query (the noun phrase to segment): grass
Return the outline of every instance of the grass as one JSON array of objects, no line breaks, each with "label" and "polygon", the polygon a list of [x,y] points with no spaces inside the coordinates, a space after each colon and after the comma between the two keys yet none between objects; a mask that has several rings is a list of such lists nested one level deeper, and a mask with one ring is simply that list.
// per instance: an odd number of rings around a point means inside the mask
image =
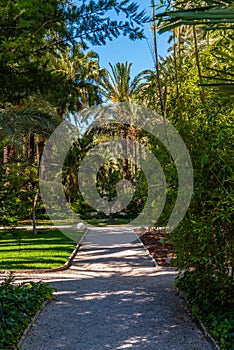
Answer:
[{"label": "grass", "polygon": [[97,226],[101,226],[118,225],[123,225],[131,223],[129,222],[131,221],[127,218],[116,218],[114,222],[108,222],[108,219],[97,219],[94,217],[95,218],[88,219],[84,219],[84,222],[91,225]]},{"label": "grass", "polygon": [[[115,221],[111,223],[112,222],[108,222],[108,218],[97,218],[93,217],[93,218],[82,219],[84,223],[97,226],[122,225],[131,223],[129,218],[115,218]],[[72,219],[61,219],[53,220],[53,222],[49,219],[37,219],[37,225],[44,225],[48,226],[57,225],[76,225],[78,222],[78,220]],[[32,221],[30,220],[24,220],[19,223],[20,227],[21,225],[23,226],[32,225]]]},{"label": "grass", "polygon": [[[58,267],[64,264],[74,249],[77,243],[73,241],[56,229],[39,229],[39,233],[35,236],[31,231],[23,229],[22,230],[16,229],[11,230],[0,230],[0,270],[29,269],[45,269]],[[77,236],[77,241],[79,241],[83,233],[76,230]],[[72,233],[68,229],[68,235]]]},{"label": "grass", "polygon": [[[45,218],[45,219],[36,219],[37,225],[44,225],[48,226],[59,225],[73,225],[77,224],[77,219],[59,219],[53,220],[53,223],[50,219]],[[19,226],[31,226],[32,224],[32,220],[23,220],[19,222]]]}]

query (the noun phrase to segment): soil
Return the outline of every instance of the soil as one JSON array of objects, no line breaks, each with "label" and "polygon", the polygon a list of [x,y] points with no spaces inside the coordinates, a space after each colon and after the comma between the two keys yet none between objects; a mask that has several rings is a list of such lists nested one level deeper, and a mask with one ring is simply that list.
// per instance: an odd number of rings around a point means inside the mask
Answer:
[{"label": "soil", "polygon": [[174,257],[175,259],[175,255],[173,252],[173,247],[172,243],[169,242],[164,240],[165,235],[163,230],[157,230],[153,229],[155,230],[150,230],[141,235],[140,238],[143,243],[149,251],[150,253],[156,261],[159,266],[172,266],[172,261]]}]

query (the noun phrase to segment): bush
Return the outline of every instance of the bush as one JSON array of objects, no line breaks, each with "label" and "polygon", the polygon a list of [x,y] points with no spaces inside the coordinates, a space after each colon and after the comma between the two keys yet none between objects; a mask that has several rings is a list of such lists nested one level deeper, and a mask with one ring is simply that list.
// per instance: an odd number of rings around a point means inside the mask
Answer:
[{"label": "bush", "polygon": [[[190,309],[194,318],[203,322],[207,330],[219,344],[221,350],[233,350],[234,338],[234,305],[230,300],[226,300],[222,296],[225,292],[226,288],[222,285],[219,285],[218,280],[216,280],[210,276],[210,281],[206,275],[207,281],[201,273],[200,277],[195,270],[190,272],[186,271],[182,276],[177,277],[176,282],[176,286],[181,290],[182,290],[187,303],[188,308]],[[200,288],[202,284],[204,288]],[[231,293],[230,289],[228,293]],[[218,301],[222,299],[222,302]]]},{"label": "bush", "polygon": [[45,300],[52,298],[52,288],[46,283],[40,282],[36,283],[32,282],[26,284],[14,285],[12,283],[14,278],[11,274],[0,286],[0,349],[14,349],[14,347],[18,342],[24,331],[36,313],[42,306]]},{"label": "bush", "polygon": [[180,271],[184,271],[184,275],[177,280],[177,286],[183,290],[190,308],[195,317],[203,320],[210,332],[218,342],[222,349],[233,349],[233,326],[234,264],[234,232],[233,228],[234,216],[233,208],[234,192],[233,184],[234,180],[233,153],[234,149],[233,130],[233,111],[227,111],[218,115],[211,111],[199,110],[196,115],[185,122],[180,121],[180,133],[186,141],[192,159],[194,170],[194,196],[187,214],[182,223],[170,236],[177,257],[174,262]]}]

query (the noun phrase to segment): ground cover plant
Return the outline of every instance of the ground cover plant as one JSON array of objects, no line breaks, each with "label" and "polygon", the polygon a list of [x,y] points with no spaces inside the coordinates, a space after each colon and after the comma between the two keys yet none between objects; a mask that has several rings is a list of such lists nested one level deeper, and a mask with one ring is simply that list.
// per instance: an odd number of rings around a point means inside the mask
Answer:
[{"label": "ground cover plant", "polygon": [[0,349],[15,349],[24,331],[38,310],[40,310],[45,301],[52,298],[52,288],[47,283],[41,282],[36,283],[32,282],[27,284],[13,285],[12,283],[14,278],[11,274],[0,286]]},{"label": "ground cover plant", "polygon": [[[34,235],[31,230],[20,229],[13,229],[9,230],[0,230],[0,270],[23,269],[39,269],[54,268],[64,264],[74,249],[77,243],[64,235],[58,229],[40,229],[37,235]],[[75,234],[78,241],[81,237],[82,233],[76,230]],[[68,235],[73,233],[71,229],[66,231]]]},{"label": "ground cover plant", "polygon": [[[202,321],[206,329],[212,336],[219,345],[221,350],[234,350],[234,304],[224,300],[222,301],[214,301],[212,297],[207,296],[202,298],[198,286],[200,282],[197,282],[197,277],[194,272],[186,273],[182,276],[178,276],[176,280],[176,286],[183,291],[183,294],[187,303],[187,307],[191,310],[193,317],[197,320]],[[222,293],[222,286],[217,285],[217,281],[214,281],[211,291],[214,293],[214,291]],[[210,285],[204,286],[204,290],[210,288]],[[207,290],[205,294],[209,294]]]}]

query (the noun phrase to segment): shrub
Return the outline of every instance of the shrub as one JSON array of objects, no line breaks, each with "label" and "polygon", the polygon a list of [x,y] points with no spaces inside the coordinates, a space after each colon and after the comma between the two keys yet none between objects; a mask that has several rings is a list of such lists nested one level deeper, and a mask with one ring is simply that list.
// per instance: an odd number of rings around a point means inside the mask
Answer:
[{"label": "shrub", "polygon": [[25,284],[13,285],[14,278],[11,274],[0,286],[0,349],[13,349],[19,340],[29,323],[36,313],[42,306],[45,300],[51,299],[53,290],[47,283],[41,282],[36,283],[32,282]]}]

